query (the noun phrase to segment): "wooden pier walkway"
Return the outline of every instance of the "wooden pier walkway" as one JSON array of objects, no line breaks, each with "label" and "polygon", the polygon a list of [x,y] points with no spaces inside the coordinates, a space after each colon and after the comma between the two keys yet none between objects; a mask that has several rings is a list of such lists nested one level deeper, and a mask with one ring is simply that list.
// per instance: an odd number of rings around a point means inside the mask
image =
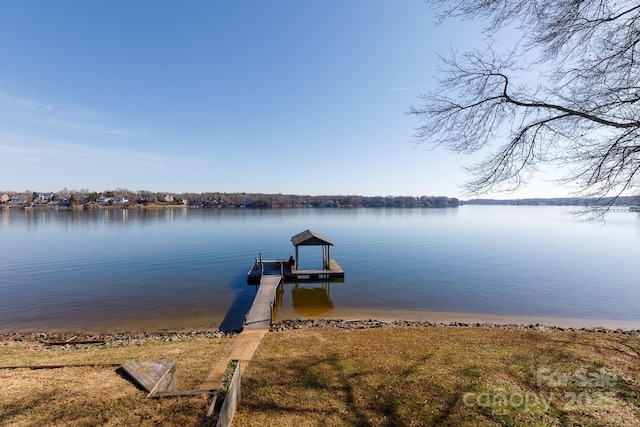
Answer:
[{"label": "wooden pier walkway", "polygon": [[198,390],[216,390],[220,388],[222,380],[230,360],[240,360],[241,374],[243,373],[265,334],[269,331],[272,318],[272,305],[275,299],[276,292],[279,285],[284,278],[279,275],[262,275],[259,287],[252,306],[247,315],[243,327],[243,331],[240,333],[227,352],[218,362],[213,368],[206,380],[199,386]]},{"label": "wooden pier walkway", "polygon": [[269,329],[272,319],[272,305],[275,299],[277,287],[283,279],[281,275],[263,275],[260,280],[259,288],[249,312],[246,317],[242,330]]},{"label": "wooden pier walkway", "polygon": [[[247,283],[254,284],[259,283],[259,287],[251,307],[245,319],[242,331],[233,343],[228,351],[214,367],[205,381],[200,385],[199,390],[216,390],[220,388],[224,374],[230,360],[239,360],[242,375],[264,335],[268,332],[272,322],[273,308],[278,287],[282,282],[289,279],[300,280],[344,280],[344,271],[337,261],[330,258],[329,247],[334,245],[324,237],[308,229],[294,236],[291,240],[296,250],[296,259],[292,257],[288,260],[263,260],[261,253],[247,274]],[[323,270],[298,270],[299,253],[298,246],[322,246],[323,264]]]}]

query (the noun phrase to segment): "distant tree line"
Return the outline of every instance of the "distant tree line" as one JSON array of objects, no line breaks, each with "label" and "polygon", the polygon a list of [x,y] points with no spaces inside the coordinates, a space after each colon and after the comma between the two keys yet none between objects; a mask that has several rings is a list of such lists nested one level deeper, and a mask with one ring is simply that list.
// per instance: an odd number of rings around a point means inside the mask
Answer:
[{"label": "distant tree line", "polygon": [[[249,193],[228,193],[214,192],[212,193],[194,193],[172,194],[174,203],[186,205],[190,207],[206,208],[229,207],[264,208],[292,208],[311,207],[320,208],[343,207],[420,207],[435,208],[456,207],[460,204],[457,198],[426,196],[415,197],[411,196],[392,196],[379,197],[351,195],[346,196],[338,195],[324,195],[320,196],[281,194]],[[141,192],[136,195],[129,196],[139,204],[147,204],[162,203],[167,195],[163,193],[155,193]]]},{"label": "distant tree line", "polygon": [[621,196],[611,200],[604,198],[532,198],[499,200],[495,199],[475,199],[463,200],[441,196],[369,196],[347,195],[323,195],[319,196],[282,194],[209,192],[205,193],[172,193],[143,191],[132,191],[121,188],[99,192],[84,189],[78,190],[69,190],[65,188],[61,191],[41,193],[28,190],[21,192],[0,192],[0,204],[7,206],[37,206],[52,205],[66,207],[88,208],[103,206],[116,206],[120,205],[144,207],[160,207],[183,206],[194,208],[353,208],[361,207],[374,208],[442,208],[457,207],[462,204],[473,205],[538,205],[591,207],[608,206],[633,206],[640,205],[640,197],[631,197]]},{"label": "distant tree line", "polygon": [[498,200],[492,199],[473,199],[459,202],[462,204],[485,205],[540,205],[563,206],[597,207],[600,206],[631,206],[640,204],[640,197],[633,197],[621,196],[614,198],[538,198],[515,199]]},{"label": "distant tree line", "polygon": [[300,208],[304,207],[325,208],[350,207],[431,208],[441,208],[456,207],[460,204],[457,198],[426,196],[384,196],[328,195],[317,196],[282,194],[209,192],[205,193],[170,193],[143,191],[132,191],[122,188],[100,192],[85,190],[69,190],[65,188],[63,191],[43,193],[49,195],[45,198],[39,193],[28,190],[23,193],[7,192],[13,200],[19,200],[21,205],[34,204],[55,203],[59,206],[84,206],[124,204],[128,206],[147,206],[145,207],[179,205],[194,208],[228,208],[232,207],[251,208]]}]

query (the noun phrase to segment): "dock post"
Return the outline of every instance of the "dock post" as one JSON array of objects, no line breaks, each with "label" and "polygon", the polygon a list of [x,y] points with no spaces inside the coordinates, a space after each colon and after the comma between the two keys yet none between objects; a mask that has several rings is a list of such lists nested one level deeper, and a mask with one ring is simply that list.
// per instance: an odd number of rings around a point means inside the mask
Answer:
[{"label": "dock post", "polygon": [[272,300],[270,303],[270,324],[268,325],[272,326],[273,322],[273,318],[274,304]]}]

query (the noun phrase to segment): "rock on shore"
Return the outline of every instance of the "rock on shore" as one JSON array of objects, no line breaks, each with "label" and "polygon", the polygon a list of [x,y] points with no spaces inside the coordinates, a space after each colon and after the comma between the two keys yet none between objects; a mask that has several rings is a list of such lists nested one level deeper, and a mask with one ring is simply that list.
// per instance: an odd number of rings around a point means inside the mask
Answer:
[{"label": "rock on shore", "polygon": [[423,321],[407,321],[403,320],[387,321],[381,321],[372,319],[364,320],[358,319],[352,320],[330,319],[321,319],[317,320],[307,319],[287,319],[276,322],[271,326],[271,330],[276,332],[291,329],[297,329],[317,327],[332,327],[348,329],[362,329],[388,327],[396,326],[411,327],[439,327],[462,328],[496,328],[512,330],[531,330],[552,332],[553,331],[574,331],[607,333],[626,334],[640,334],[640,330],[607,329],[602,327],[582,328],[550,326],[539,324],[506,324],[453,322],[447,323]]},{"label": "rock on shore", "polygon": [[177,332],[166,332],[117,332],[109,333],[105,332],[92,334],[69,332],[18,332],[4,333],[0,334],[0,341],[28,342],[39,343],[44,345],[61,344],[69,346],[105,344],[116,345],[125,345],[150,341],[180,341],[195,338],[212,338],[234,337],[237,333],[227,333],[219,331],[199,331]]},{"label": "rock on shore", "polygon": [[[160,332],[105,332],[97,333],[51,332],[44,331],[36,332],[20,332],[0,333],[0,342],[25,342],[38,343],[44,345],[53,345],[73,346],[102,344],[119,345],[125,345],[153,341],[180,341],[195,338],[231,338],[237,336],[237,332],[208,331],[204,331]],[[539,324],[505,324],[454,322],[446,323],[438,322],[397,320],[389,321],[354,319],[350,320],[336,319],[286,319],[275,322],[271,327],[271,331],[276,332],[294,329],[321,327],[332,327],[352,330],[389,327],[434,327],[457,328],[497,328],[511,330],[531,330],[549,332],[560,331],[593,332],[631,335],[640,334],[640,329],[633,330],[609,329],[602,327],[588,327],[580,328],[552,326]]]}]

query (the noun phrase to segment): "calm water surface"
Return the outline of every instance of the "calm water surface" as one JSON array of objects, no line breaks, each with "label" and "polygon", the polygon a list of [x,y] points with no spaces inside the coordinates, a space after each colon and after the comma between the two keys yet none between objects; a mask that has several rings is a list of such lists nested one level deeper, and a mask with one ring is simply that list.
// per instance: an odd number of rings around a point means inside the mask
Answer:
[{"label": "calm water surface", "polygon": [[[164,329],[238,327],[255,294],[255,287],[246,285],[245,274],[260,251],[264,258],[287,258],[295,253],[289,238],[307,228],[323,234],[334,243],[330,253],[346,271],[345,283],[290,283],[279,296],[278,317],[343,317],[351,313],[376,319],[393,312],[396,317],[410,317],[420,313],[443,313],[484,316],[516,316],[537,319],[579,319],[583,322],[620,321],[631,327],[640,327],[640,262],[640,215],[631,213],[611,213],[605,224],[585,222],[567,213],[569,208],[553,207],[463,206],[456,209],[430,209],[132,210],[59,211],[51,210],[0,210],[0,330],[81,329]],[[300,248],[301,267],[312,268],[321,260],[321,248]]]}]

